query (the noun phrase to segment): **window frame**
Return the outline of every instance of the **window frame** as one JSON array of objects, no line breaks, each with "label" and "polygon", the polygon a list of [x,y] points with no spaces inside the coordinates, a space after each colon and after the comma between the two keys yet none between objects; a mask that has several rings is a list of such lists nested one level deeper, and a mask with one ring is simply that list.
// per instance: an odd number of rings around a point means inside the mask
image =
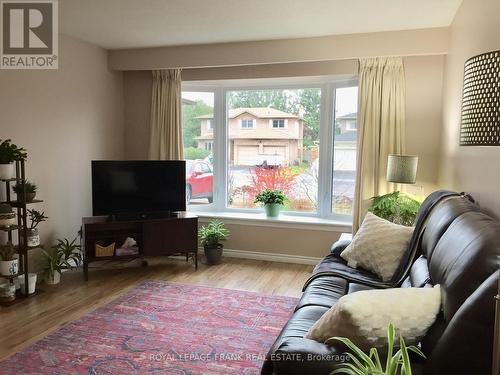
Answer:
[{"label": "window frame", "polygon": [[[240,125],[240,129],[253,129],[255,128],[254,123],[255,125],[255,120],[251,118],[243,118],[245,119],[241,119]],[[251,127],[245,126],[243,126],[244,121],[247,125],[249,121],[250,123],[251,121]]]},{"label": "window frame", "polygon": [[[272,128],[275,129],[285,129],[286,127],[286,122],[284,118],[274,118],[276,119],[272,119]],[[275,121],[277,122],[278,126],[275,126]],[[280,124],[281,121],[283,125],[284,126],[279,126]]]},{"label": "window frame", "polygon": [[197,82],[182,81],[182,91],[195,92],[214,92],[213,143],[212,151],[214,156],[213,171],[213,186],[224,186],[224,188],[213,188],[213,204],[197,205],[188,208],[192,212],[240,214],[261,214],[264,209],[254,208],[245,209],[228,207],[228,129],[229,121],[227,117],[228,99],[227,93],[231,91],[260,90],[272,90],[316,88],[321,89],[320,120],[320,126],[319,139],[329,139],[329,146],[320,146],[319,153],[318,184],[318,206],[315,212],[286,211],[282,214],[287,216],[319,218],[348,224],[352,222],[352,215],[332,212],[334,140],[335,132],[335,93],[338,88],[358,86],[358,76],[348,75],[350,76],[331,76],[270,79],[258,79],[228,80]]}]

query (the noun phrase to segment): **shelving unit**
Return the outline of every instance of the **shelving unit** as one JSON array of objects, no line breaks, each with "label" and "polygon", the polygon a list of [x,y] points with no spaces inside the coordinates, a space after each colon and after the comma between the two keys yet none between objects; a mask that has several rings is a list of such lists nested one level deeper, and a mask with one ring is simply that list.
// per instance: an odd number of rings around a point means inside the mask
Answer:
[{"label": "shelving unit", "polygon": [[[30,248],[27,246],[28,240],[27,213],[27,206],[43,202],[42,200],[33,200],[26,203],[25,181],[26,183],[25,160],[15,161],[15,173],[16,177],[8,180],[1,180],[4,184],[6,191],[6,201],[0,202],[8,204],[17,210],[17,225],[13,225],[8,227],[0,227],[0,231],[7,232],[8,241],[13,242],[13,235],[17,230],[17,235],[18,245],[16,246],[19,257],[19,268],[18,275],[6,276],[0,276],[2,278],[8,279],[12,282],[19,274],[24,274],[24,283],[25,293],[16,293],[16,299],[7,305],[14,304],[25,298],[38,294],[36,292],[32,294],[28,294],[29,282],[29,273],[28,256]],[[12,183],[23,185],[23,190],[22,197],[16,196],[16,200],[11,200],[11,193]]]}]

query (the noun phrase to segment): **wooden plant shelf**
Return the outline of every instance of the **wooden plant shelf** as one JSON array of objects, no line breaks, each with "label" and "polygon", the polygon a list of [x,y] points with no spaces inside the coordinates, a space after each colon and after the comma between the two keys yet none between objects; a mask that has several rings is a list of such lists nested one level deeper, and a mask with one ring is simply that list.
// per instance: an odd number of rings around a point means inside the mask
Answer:
[{"label": "wooden plant shelf", "polygon": [[2,226],[0,226],[0,231],[8,232],[16,230],[22,230],[22,227],[17,225],[12,225],[8,227]]},{"label": "wooden plant shelf", "polygon": [[5,201],[0,203],[8,204],[12,207],[19,208],[19,207],[23,207],[24,205],[28,205],[32,204],[41,203],[44,201],[35,199],[34,200],[26,202],[22,201]]}]

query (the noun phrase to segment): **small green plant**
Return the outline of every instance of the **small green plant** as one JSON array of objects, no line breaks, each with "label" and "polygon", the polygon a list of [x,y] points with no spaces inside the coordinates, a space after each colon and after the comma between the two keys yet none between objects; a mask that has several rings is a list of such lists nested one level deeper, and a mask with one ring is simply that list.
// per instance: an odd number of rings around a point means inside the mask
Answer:
[{"label": "small green plant", "polygon": [[208,225],[200,227],[199,234],[199,239],[202,246],[207,247],[215,247],[221,243],[219,242],[225,241],[229,237],[230,233],[228,229],[224,225],[221,221],[217,220],[212,220]]},{"label": "small green plant", "polygon": [[416,216],[422,202],[409,195],[396,191],[391,193],[374,197],[372,199],[372,204],[369,211],[378,216],[392,222],[397,222],[398,220],[400,225],[413,226],[415,222]]},{"label": "small green plant", "polygon": [[254,203],[260,203],[265,205],[268,204],[275,204],[284,205],[284,204],[288,199],[288,197],[280,190],[271,190],[265,189],[261,191],[255,196]]},{"label": "small green plant", "polygon": [[4,245],[0,245],[0,257],[2,261],[11,261],[15,259],[14,256],[16,253],[14,245],[10,242],[8,242]]},{"label": "small green plant", "polygon": [[29,216],[30,222],[30,224],[29,229],[34,230],[38,225],[40,223],[47,220],[48,218],[49,217],[45,216],[44,212],[36,211],[38,210],[32,209],[33,210],[28,209],[27,211]]},{"label": "small green plant", "polygon": [[[35,184],[29,181],[25,181],[24,186],[25,184],[25,192],[28,193],[36,193],[38,186]],[[21,183],[16,183],[12,188],[15,193],[18,194],[22,194],[23,192],[23,184]]]},{"label": "small green plant", "polygon": [[76,269],[80,264],[82,260],[80,249],[80,246],[76,244],[76,238],[70,242],[66,239],[58,239],[56,244],[51,247],[48,252],[42,249],[42,252],[46,259],[46,266],[44,270],[44,275],[51,277],[56,273],[60,273],[64,270]]},{"label": "small green plant", "polygon": [[395,343],[395,327],[390,322],[387,332],[388,339],[387,356],[384,370],[377,348],[371,348],[368,355],[357,346],[349,338],[335,337],[328,340],[334,340],[339,341],[345,345],[352,353],[347,353],[353,363],[342,363],[338,369],[334,370],[331,374],[365,375],[412,375],[412,371],[409,356],[409,351],[413,352],[422,357],[426,358],[420,349],[415,346],[406,346],[404,339],[400,336],[400,340],[399,350],[395,351],[394,345]]},{"label": "small green plant", "polygon": [[21,148],[16,145],[12,143],[11,139],[1,140],[0,138],[0,164],[9,164],[12,162],[20,160],[25,160],[27,156],[26,150],[23,148]]},{"label": "small green plant", "polygon": [[76,242],[77,238],[74,238],[70,243],[68,239],[57,239],[57,244],[51,247],[58,252],[62,253],[65,261],[72,262],[75,266],[74,268],[78,267],[82,261],[81,247]]}]

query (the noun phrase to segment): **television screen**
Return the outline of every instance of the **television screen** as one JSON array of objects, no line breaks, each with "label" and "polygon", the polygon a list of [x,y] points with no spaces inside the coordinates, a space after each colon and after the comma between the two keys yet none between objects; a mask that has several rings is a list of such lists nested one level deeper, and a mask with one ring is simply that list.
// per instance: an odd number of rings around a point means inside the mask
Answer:
[{"label": "television screen", "polygon": [[92,188],[93,216],[126,213],[149,213],[173,211],[185,211],[186,205],[185,161],[92,161]]}]

